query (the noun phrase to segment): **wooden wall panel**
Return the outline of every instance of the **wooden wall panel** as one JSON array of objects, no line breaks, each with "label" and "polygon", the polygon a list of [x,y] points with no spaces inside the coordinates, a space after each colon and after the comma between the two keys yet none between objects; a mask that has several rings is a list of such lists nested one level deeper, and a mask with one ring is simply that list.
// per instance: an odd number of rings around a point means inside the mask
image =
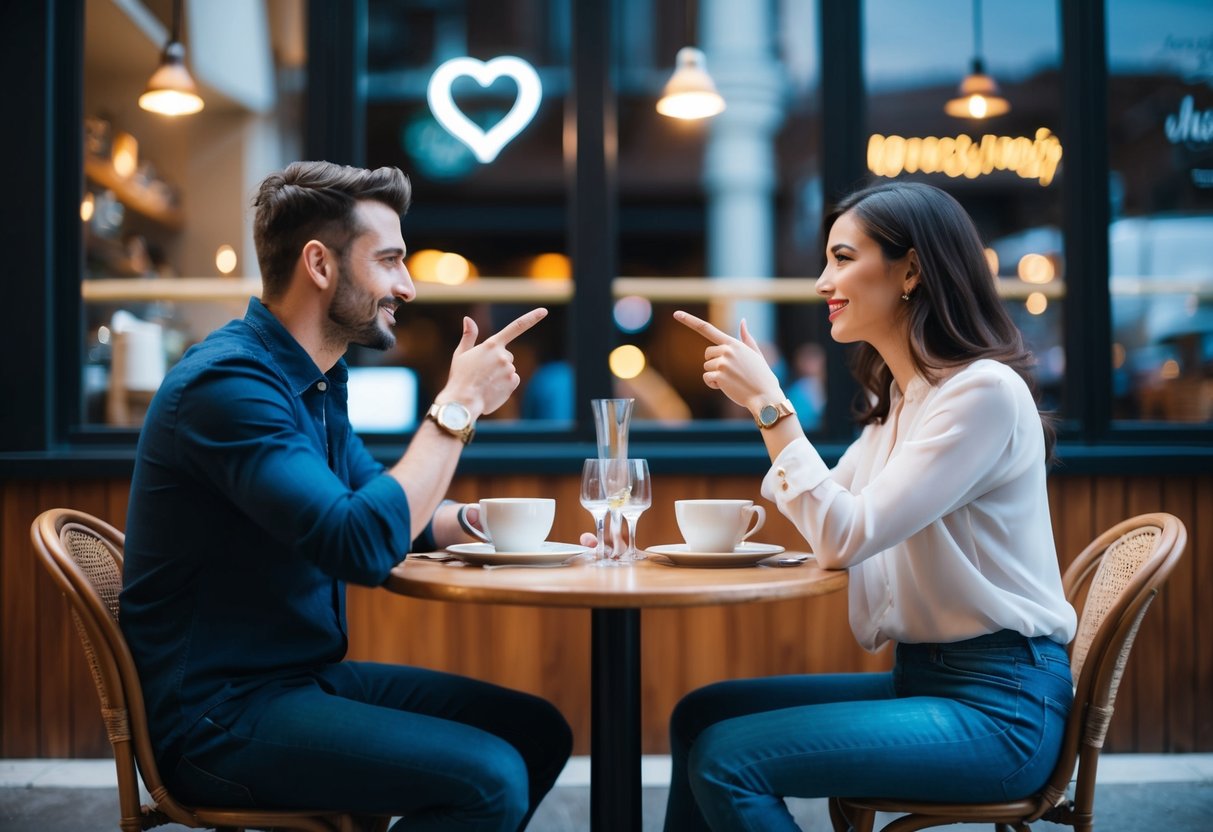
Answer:
[{"label": "wooden wall panel", "polygon": [[[1164,702],[1166,709],[1162,747],[1178,752],[1191,752],[1195,750],[1193,729],[1197,720],[1196,689],[1196,633],[1191,628],[1194,621],[1197,602],[1195,558],[1185,557],[1177,565],[1161,595],[1165,606],[1165,615],[1159,616],[1162,627]],[[1176,515],[1195,516],[1194,483],[1192,477],[1177,477],[1162,481],[1162,503],[1174,507]]]},{"label": "wooden wall panel", "polygon": [[[1213,477],[1056,477],[1050,480],[1050,500],[1059,555],[1063,567],[1102,530],[1135,512],[1165,510],[1178,515],[1191,535],[1186,558],[1148,615],[1129,664],[1109,737],[1110,751],[1213,751],[1213,712],[1202,706],[1213,698]],[[109,753],[85,661],[64,603],[34,559],[28,526],[39,511],[59,504],[79,507],[124,528],[128,481],[0,482],[0,755],[6,757],[105,756]],[[350,658],[402,662],[475,676],[551,698],[575,728],[578,754],[589,751],[589,612],[410,600],[378,590],[353,587],[349,593]],[[726,678],[792,673],[880,671],[891,665],[891,650],[870,656],[856,645],[848,627],[845,592],[820,598],[738,606],[645,611],[642,615],[643,746],[647,754],[667,749],[666,724],[672,708],[689,689]],[[464,501],[483,496],[552,494],[561,506],[551,538],[572,541],[591,527],[590,517],[578,504],[578,477],[499,476],[459,477],[451,495]],[[672,505],[674,497],[758,497],[758,477],[657,477],[654,507],[642,517],[638,537],[641,546],[680,540]],[[768,520],[758,539],[800,545],[794,527],[768,504]]]},{"label": "wooden wall panel", "polygon": [[1193,493],[1193,514],[1183,518],[1189,532],[1189,544],[1187,556],[1192,562],[1194,580],[1195,616],[1193,622],[1187,622],[1188,631],[1186,640],[1195,654],[1195,700],[1198,704],[1193,735],[1193,750],[1213,750],[1213,679],[1213,477],[1195,478]]}]

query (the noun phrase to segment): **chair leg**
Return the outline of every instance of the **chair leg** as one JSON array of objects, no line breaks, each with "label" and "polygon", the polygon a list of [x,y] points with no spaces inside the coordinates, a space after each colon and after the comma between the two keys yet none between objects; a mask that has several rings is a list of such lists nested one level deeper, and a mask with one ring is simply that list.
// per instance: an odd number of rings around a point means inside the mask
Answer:
[{"label": "chair leg", "polygon": [[875,811],[851,806],[845,806],[841,798],[829,798],[828,805],[831,820],[834,832],[872,832],[875,819]]}]

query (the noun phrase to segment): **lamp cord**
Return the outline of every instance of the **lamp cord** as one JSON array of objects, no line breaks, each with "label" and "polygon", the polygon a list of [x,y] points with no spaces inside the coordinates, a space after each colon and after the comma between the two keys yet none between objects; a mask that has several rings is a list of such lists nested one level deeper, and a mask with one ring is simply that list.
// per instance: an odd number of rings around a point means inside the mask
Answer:
[{"label": "lamp cord", "polygon": [[180,20],[181,16],[183,0],[174,0],[172,10],[171,33],[171,42],[181,42],[181,31],[180,33],[181,24]]},{"label": "lamp cord", "polygon": [[982,52],[981,32],[982,28],[981,17],[981,0],[974,0],[973,27],[975,57],[980,61],[983,57]]}]

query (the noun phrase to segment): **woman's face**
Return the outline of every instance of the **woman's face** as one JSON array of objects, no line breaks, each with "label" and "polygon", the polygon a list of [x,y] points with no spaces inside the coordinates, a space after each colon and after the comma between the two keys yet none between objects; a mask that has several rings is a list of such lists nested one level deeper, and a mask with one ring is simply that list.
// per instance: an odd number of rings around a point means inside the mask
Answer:
[{"label": "woman's face", "polygon": [[888,344],[890,337],[896,335],[903,341],[904,313],[902,295],[917,284],[915,256],[912,251],[896,261],[887,260],[877,242],[865,232],[852,210],[838,217],[832,226],[827,243],[827,264],[816,285],[816,291],[827,299],[831,336],[839,343],[867,342],[883,354],[882,344]]}]

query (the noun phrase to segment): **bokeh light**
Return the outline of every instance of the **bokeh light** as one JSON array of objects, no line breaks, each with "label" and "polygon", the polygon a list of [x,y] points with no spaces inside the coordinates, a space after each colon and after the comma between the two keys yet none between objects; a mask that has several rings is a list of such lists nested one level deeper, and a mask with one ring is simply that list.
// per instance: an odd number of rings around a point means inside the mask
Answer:
[{"label": "bokeh light", "polygon": [[215,259],[215,265],[219,272],[225,275],[229,275],[234,272],[238,264],[237,254],[232,246],[227,244],[223,244],[217,249]]},{"label": "bokeh light", "polygon": [[1023,256],[1018,263],[1018,275],[1023,282],[1031,284],[1042,285],[1050,282],[1054,279],[1055,271],[1051,260],[1043,255],[1036,253],[1030,253]]},{"label": "bokeh light", "polygon": [[572,278],[571,261],[564,253],[548,252],[537,255],[531,262],[529,269],[529,276],[536,279],[545,280],[568,280]]},{"label": "bokeh light", "polygon": [[622,331],[630,334],[640,332],[648,326],[652,319],[652,304],[648,299],[637,296],[625,296],[616,301],[613,312],[613,317],[618,328]]},{"label": "bokeh light", "polygon": [[622,379],[631,379],[636,377],[645,369],[646,361],[644,354],[639,348],[633,345],[623,345],[613,350],[609,356],[609,368],[614,375]]}]

